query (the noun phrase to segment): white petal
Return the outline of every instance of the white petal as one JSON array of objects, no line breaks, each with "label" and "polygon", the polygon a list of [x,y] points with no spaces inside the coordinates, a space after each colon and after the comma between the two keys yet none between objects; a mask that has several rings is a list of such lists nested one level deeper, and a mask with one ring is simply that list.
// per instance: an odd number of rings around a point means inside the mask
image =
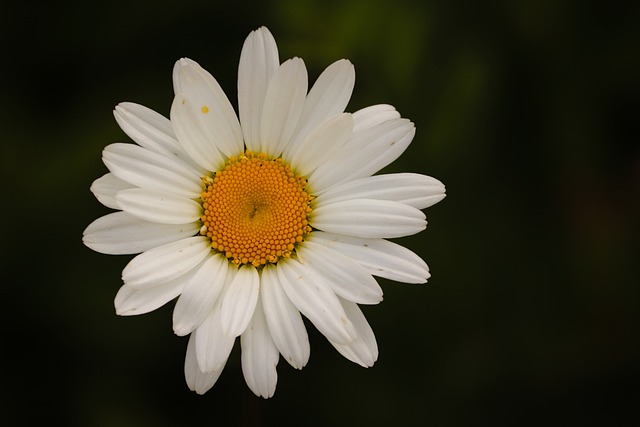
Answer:
[{"label": "white petal", "polygon": [[122,210],[142,219],[152,222],[167,224],[184,224],[191,223],[200,219],[202,212],[202,207],[195,201],[186,197],[147,189],[135,188],[121,191],[116,195],[116,200]]},{"label": "white petal", "polygon": [[197,100],[193,100],[186,97],[183,93],[178,93],[174,98],[170,113],[171,119],[176,135],[181,146],[189,156],[203,168],[209,171],[216,171],[224,164],[225,158],[214,142],[212,142],[209,132],[200,121],[202,113],[201,109],[202,105],[197,104]]},{"label": "white petal", "polygon": [[157,153],[162,154],[168,157],[176,156],[181,150],[177,141],[170,121],[160,114],[146,107],[134,103],[124,102],[116,106],[114,112],[114,116],[117,122],[125,133],[135,142],[141,146]]},{"label": "white petal", "polygon": [[336,150],[342,146],[347,140],[351,134],[353,125],[353,120],[350,114],[344,113],[332,118],[322,123],[310,132],[291,154],[290,163],[297,166],[296,173],[304,176],[308,175],[320,165],[329,161],[335,156]]},{"label": "white petal", "polygon": [[228,262],[223,256],[216,254],[208,257],[185,286],[180,297],[176,303],[173,313],[173,329],[176,334],[181,336],[190,333],[199,326],[210,313],[220,294],[225,284],[225,279],[227,274]]},{"label": "white petal", "polygon": [[305,241],[298,249],[299,258],[305,267],[312,268],[330,287],[337,295],[354,302],[364,304],[376,304],[382,301],[382,290],[374,278],[361,266],[348,257],[338,252],[320,244],[309,241]]},{"label": "white petal", "polygon": [[261,273],[261,301],[270,333],[278,349],[288,363],[296,369],[302,369],[308,361],[310,353],[310,347],[306,329],[300,313],[285,293],[281,285],[275,266],[266,264]]},{"label": "white petal", "polygon": [[428,266],[420,257],[410,250],[398,244],[382,239],[365,239],[322,232],[314,232],[309,237],[309,241],[316,242],[340,252],[358,262],[371,274],[400,282],[411,283],[425,283],[430,276]]},{"label": "white petal", "polygon": [[196,344],[195,348],[198,365],[203,372],[218,371],[223,369],[235,342],[235,337],[229,337],[222,332],[220,321],[220,301],[218,301],[202,324],[195,331]]},{"label": "white petal", "polygon": [[241,336],[241,344],[242,352],[241,359],[243,374],[246,382],[249,387],[255,394],[264,398],[272,397],[275,391],[277,380],[277,372],[276,368],[279,358],[279,353],[268,329],[261,303],[258,303],[254,312],[253,318],[247,329]]},{"label": "white petal", "polygon": [[111,173],[107,173],[93,182],[90,188],[91,191],[100,203],[107,207],[114,209],[120,209],[120,208],[116,200],[116,194],[122,190],[136,187],[131,184],[118,178]]},{"label": "white petal", "polygon": [[357,337],[354,327],[348,319],[336,295],[322,279],[312,271],[295,260],[291,259],[277,265],[278,276],[285,292],[291,301],[298,309],[304,315],[311,321],[318,330],[330,340],[338,343],[347,344]]},{"label": "white petal", "polygon": [[198,227],[197,223],[175,225],[152,223],[138,218],[125,212],[115,212],[96,219],[86,228],[83,234],[83,243],[95,251],[107,254],[133,254],[143,252],[152,248],[198,234]]},{"label": "white petal", "polygon": [[409,173],[397,173],[399,174],[378,175],[361,178],[331,187],[317,196],[316,202],[317,206],[350,199],[371,199],[395,201],[420,209],[424,209],[436,203],[445,197],[445,187],[441,182],[434,178],[424,175]]},{"label": "white petal", "polygon": [[375,336],[369,324],[357,304],[341,299],[342,305],[347,315],[358,332],[358,338],[347,345],[331,342],[332,345],[346,358],[364,367],[372,367],[378,356],[378,348]]},{"label": "white petal", "polygon": [[198,265],[211,251],[209,239],[199,236],[184,239],[151,249],[136,256],[123,268],[122,277],[125,284],[137,288],[141,288],[165,283],[182,275]]},{"label": "white petal", "polygon": [[319,192],[332,185],[354,179],[372,175],[398,158],[411,142],[415,133],[415,128],[412,122],[405,119],[392,119],[384,122],[353,135],[341,149],[337,151],[334,156],[335,160],[320,166],[310,175],[309,182],[313,184],[314,191]]},{"label": "white petal", "polygon": [[202,181],[198,173],[176,158],[172,159],[141,147],[133,144],[115,143],[106,147],[103,152],[103,162],[115,176],[138,187],[178,194],[193,198],[200,196],[202,189]]},{"label": "white petal", "polygon": [[192,334],[189,340],[186,353],[184,371],[185,375],[185,379],[190,390],[194,391],[201,395],[207,392],[215,383],[218,379],[224,367],[217,371],[203,372],[199,369],[197,361],[195,348],[196,342],[195,336]]},{"label": "white petal", "polygon": [[306,98],[303,110],[296,130],[292,139],[291,147],[296,147],[308,134],[313,129],[328,119],[344,111],[350,99],[353,89],[355,81],[355,71],[353,66],[347,59],[342,59],[335,62],[325,69],[316,81]]},{"label": "white petal", "polygon": [[378,104],[361,109],[353,113],[354,123],[354,133],[359,133],[363,131],[386,121],[400,118],[400,115],[393,106],[385,104]]},{"label": "white petal", "polygon": [[423,212],[415,208],[396,202],[382,200],[356,199],[354,200],[346,200],[320,206],[314,210],[312,223],[315,228],[324,231],[366,238],[390,238],[401,237],[415,234],[425,229],[427,224]]},{"label": "white petal", "polygon": [[275,40],[267,28],[263,27],[250,33],[244,43],[239,63],[238,78],[238,103],[240,120],[247,149],[257,152],[260,150],[260,126],[265,97],[268,84],[279,65],[279,57]]},{"label": "white petal", "polygon": [[260,289],[260,279],[257,270],[252,266],[243,266],[238,271],[233,281],[225,291],[221,303],[221,325],[223,332],[230,337],[236,337],[243,333],[251,320],[258,300]]},{"label": "white petal", "polygon": [[174,86],[176,94],[180,93],[190,101],[184,106],[192,110],[188,116],[194,119],[191,124],[200,127],[202,132],[212,144],[228,157],[239,155],[244,149],[242,133],[238,119],[232,106],[224,92],[213,76],[194,61],[187,58],[183,58],[176,62],[174,69]]},{"label": "white petal", "polygon": [[285,62],[278,68],[270,81],[266,92],[260,128],[261,152],[265,152],[268,156],[275,157],[279,156],[288,144],[300,117],[307,91],[307,72],[303,61],[299,58],[294,58]]},{"label": "white petal", "polygon": [[152,311],[162,306],[177,297],[182,291],[185,285],[191,276],[191,271],[171,281],[155,286],[140,289],[134,288],[128,285],[123,285],[118,292],[114,301],[115,308],[118,315],[125,316],[144,314]]}]

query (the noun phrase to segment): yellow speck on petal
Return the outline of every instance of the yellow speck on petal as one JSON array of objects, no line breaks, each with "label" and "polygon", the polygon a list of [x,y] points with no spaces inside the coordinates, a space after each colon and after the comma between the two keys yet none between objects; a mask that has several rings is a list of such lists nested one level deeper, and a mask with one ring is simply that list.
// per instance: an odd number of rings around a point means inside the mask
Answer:
[{"label": "yellow speck on petal", "polygon": [[207,113],[209,112],[209,108],[206,106],[202,106],[201,109],[202,113],[206,114]]},{"label": "yellow speck on petal", "polygon": [[205,187],[201,197],[203,210],[201,233],[211,238],[211,247],[221,253],[236,265],[251,265],[259,267],[268,263],[274,263],[283,258],[290,258],[293,250],[311,230],[308,219],[311,209],[312,196],[307,188],[307,181],[296,175],[281,158],[269,159],[265,154],[248,151],[239,156],[230,158],[225,165],[211,176],[204,177],[203,182]]}]

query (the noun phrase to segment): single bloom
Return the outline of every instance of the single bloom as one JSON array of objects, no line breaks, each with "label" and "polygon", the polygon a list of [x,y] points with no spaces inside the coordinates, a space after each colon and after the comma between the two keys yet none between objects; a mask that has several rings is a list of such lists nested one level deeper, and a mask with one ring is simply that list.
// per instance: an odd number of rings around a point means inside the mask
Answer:
[{"label": "single bloom", "polygon": [[184,370],[188,387],[201,395],[212,387],[223,370],[236,338],[240,337],[242,370],[247,384],[254,393],[267,399],[275,393],[279,355],[298,370],[307,364],[311,348],[302,315],[306,317],[345,358],[365,367],[372,366],[379,356],[376,339],[358,304],[378,304],[383,292],[373,276],[409,283],[425,283],[430,276],[426,263],[411,250],[385,239],[412,235],[426,229],[424,209],[445,198],[445,185],[432,177],[411,173],[373,175],[402,155],[414,137],[415,127],[390,105],[374,105],[352,113],[344,113],[354,87],[355,71],[349,60],[338,60],[323,71],[309,91],[304,61],[296,57],[280,64],[276,41],[264,26],[248,35],[241,52],[238,75],[238,116],[216,79],[191,59],[179,59],[173,70],[174,97],[169,119],[139,104],[121,103],[113,111],[117,122],[134,143],[115,143],[105,147],[102,158],[109,172],[94,182],[90,190],[103,205],[117,210],[94,221],[84,231],[83,241],[90,249],[107,254],[137,254],[122,271],[123,284],[114,299],[117,315],[135,315],[150,312],[174,299],[173,328],[177,336],[189,335]]}]

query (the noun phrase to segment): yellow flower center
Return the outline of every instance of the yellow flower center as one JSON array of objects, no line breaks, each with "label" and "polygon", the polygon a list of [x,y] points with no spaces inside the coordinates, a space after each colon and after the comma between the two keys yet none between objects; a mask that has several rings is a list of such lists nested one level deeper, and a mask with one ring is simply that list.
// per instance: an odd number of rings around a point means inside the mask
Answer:
[{"label": "yellow flower center", "polygon": [[307,183],[303,177],[296,176],[291,169],[281,158],[269,159],[263,152],[257,155],[247,151],[238,158],[231,157],[222,169],[203,179],[205,186],[202,196],[203,213],[201,234],[210,238],[212,248],[223,254],[234,264],[251,264],[256,267],[290,257],[296,244],[302,242],[305,235],[311,231],[307,218],[311,210],[310,204],[313,198],[306,189]]}]

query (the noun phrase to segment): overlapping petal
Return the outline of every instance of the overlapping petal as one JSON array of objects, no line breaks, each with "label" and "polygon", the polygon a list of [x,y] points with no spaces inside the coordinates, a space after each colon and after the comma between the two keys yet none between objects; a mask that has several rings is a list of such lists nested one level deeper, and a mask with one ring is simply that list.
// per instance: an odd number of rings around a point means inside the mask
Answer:
[{"label": "overlapping petal", "polygon": [[184,239],[151,249],[136,256],[125,267],[122,273],[122,278],[125,284],[137,288],[141,288],[165,283],[186,273],[199,264],[211,252],[210,243],[205,237],[197,236]]},{"label": "overlapping petal", "polygon": [[331,343],[344,357],[364,367],[371,367],[376,362],[378,355],[378,349],[376,340],[372,329],[358,305],[350,301],[341,298],[340,301],[348,317],[353,324],[358,334],[358,338],[348,344],[343,344],[332,342]]},{"label": "overlapping petal", "polygon": [[118,178],[111,173],[107,173],[93,182],[89,190],[93,193],[97,200],[105,206],[114,209],[120,209],[120,207],[116,200],[116,196],[119,191],[127,189],[135,188],[135,186]]},{"label": "overlapping petal", "polygon": [[344,111],[351,97],[355,81],[355,71],[353,66],[347,59],[342,59],[333,63],[322,72],[307,95],[297,128],[290,144],[285,151],[285,156],[289,157],[288,149],[297,150],[297,145],[303,141],[311,131],[325,121]]},{"label": "overlapping petal", "polygon": [[165,224],[186,224],[199,220],[202,213],[202,207],[194,200],[186,197],[156,190],[137,188],[118,191],[116,195],[116,201],[122,210],[142,219],[147,221]]},{"label": "overlapping petal", "polygon": [[164,305],[178,296],[192,276],[193,270],[168,282],[154,286],[142,288],[135,288],[125,284],[119,290],[115,298],[114,303],[117,315],[127,316],[144,314],[152,311]]},{"label": "overlapping petal", "polygon": [[265,97],[260,127],[260,151],[271,157],[276,157],[280,155],[288,144],[300,118],[308,87],[307,72],[303,61],[299,58],[294,58],[284,62],[275,72],[268,85]]},{"label": "overlapping petal", "polygon": [[223,333],[231,337],[236,337],[243,333],[251,320],[258,301],[260,289],[260,281],[259,274],[255,268],[251,265],[247,265],[239,268],[233,281],[225,292],[221,304],[221,325]]},{"label": "overlapping petal", "polygon": [[297,250],[298,256],[305,268],[310,268],[327,283],[336,294],[348,300],[361,304],[376,304],[382,301],[382,290],[371,274],[358,264],[354,264],[352,259],[326,246],[310,241],[306,241]]},{"label": "overlapping petal", "polygon": [[108,254],[135,254],[194,235],[198,230],[197,223],[175,225],[154,223],[140,219],[128,213],[120,211],[103,216],[97,219],[86,228],[83,234],[83,243],[90,248],[98,252]]},{"label": "overlapping petal", "polygon": [[314,184],[314,190],[320,193],[330,186],[351,180],[372,175],[398,158],[408,146],[413,138],[415,131],[413,123],[406,119],[391,119],[354,133],[344,146],[337,150],[333,161],[320,166],[308,177]]},{"label": "overlapping petal", "polygon": [[192,334],[189,339],[186,352],[184,369],[185,379],[190,390],[195,391],[196,393],[201,395],[207,392],[215,384],[223,370],[223,367],[216,371],[204,372],[199,368],[196,355],[196,339],[195,334]]},{"label": "overlapping petal", "polygon": [[239,62],[238,79],[238,104],[240,121],[247,149],[256,152],[260,151],[260,129],[265,97],[270,80],[280,64],[276,42],[271,33],[264,26],[250,33],[244,43]]},{"label": "overlapping petal", "polygon": [[194,333],[196,341],[195,347],[196,357],[199,369],[203,372],[212,372],[221,371],[224,367],[235,342],[235,337],[229,337],[222,331],[221,324],[220,301],[212,307],[208,316]]},{"label": "overlapping petal", "polygon": [[[183,58],[176,62],[174,69],[174,88],[176,93],[182,96],[189,101],[181,105],[177,114],[189,121],[183,125],[197,127],[200,133],[211,146],[215,147],[227,157],[234,156],[243,151],[243,144],[242,131],[237,117],[230,102],[214,77],[193,60]],[[180,135],[184,135],[184,129],[181,129]]]},{"label": "overlapping petal", "polygon": [[302,142],[297,145],[296,149],[292,150],[288,158],[290,163],[296,166],[297,173],[304,176],[308,175],[321,165],[331,161],[336,152],[348,139],[352,133],[353,121],[351,115],[347,113],[342,113],[322,123],[310,132]]},{"label": "overlapping petal", "polygon": [[295,368],[302,369],[308,361],[310,353],[310,347],[306,329],[300,313],[286,294],[278,277],[276,267],[272,265],[266,265],[261,272],[261,300],[268,328],[276,346],[287,362]]},{"label": "overlapping petal", "polygon": [[199,115],[203,114],[201,110],[197,111],[203,107],[181,93],[175,95],[170,114],[174,129],[181,146],[190,157],[194,159],[202,168],[208,171],[214,171],[219,169],[225,162],[225,157],[215,144],[212,144],[208,130],[199,124]]},{"label": "overlapping petal", "polygon": [[[234,345],[235,338],[226,336],[221,330],[220,314],[221,298],[217,298],[209,307],[207,316],[192,334],[195,339],[195,355],[199,371],[204,372],[214,372],[222,370]],[[219,278],[220,282],[217,286],[221,287],[223,292],[229,287],[235,276],[235,269],[229,267],[226,271],[226,276]]]},{"label": "overlapping petal", "polygon": [[103,152],[103,162],[116,177],[138,187],[186,196],[192,198],[198,197],[202,191],[202,179],[198,172],[176,158],[170,158],[133,144],[115,143],[106,147]]},{"label": "overlapping petal", "polygon": [[217,254],[208,256],[185,286],[174,308],[173,315],[173,328],[175,333],[181,336],[190,333],[202,324],[203,320],[208,317],[212,309],[223,289],[228,270],[228,263],[222,255]]},{"label": "overlapping petal", "polygon": [[358,134],[377,125],[394,119],[398,119],[401,117],[399,112],[393,106],[386,104],[378,104],[363,108],[353,113],[354,123],[354,133]]},{"label": "overlapping petal", "polygon": [[322,334],[332,341],[343,344],[347,344],[353,341],[357,336],[355,329],[347,317],[336,295],[324,281],[310,269],[305,268],[298,262],[293,260],[279,264],[277,268],[279,280],[286,294],[299,311],[307,317]]},{"label": "overlapping petal", "polygon": [[417,209],[424,209],[442,200],[445,196],[445,187],[439,180],[425,175],[409,173],[397,173],[399,174],[378,175],[356,179],[329,188],[317,197],[317,205],[330,204],[335,202],[353,199],[370,199],[394,201],[411,206]]},{"label": "overlapping petal", "polygon": [[413,207],[395,201],[365,199],[355,199],[351,200],[345,200],[319,206],[313,211],[313,223],[315,228],[329,232],[364,238],[393,238],[413,235],[425,229],[427,224],[423,212]]},{"label": "overlapping petal", "polygon": [[128,102],[124,102],[117,105],[114,110],[114,116],[121,129],[134,141],[140,146],[157,153],[170,157],[177,155],[182,151],[176,139],[170,120],[158,113],[144,106],[137,104]]},{"label": "overlapping petal", "polygon": [[241,358],[242,368],[245,380],[250,389],[257,395],[266,398],[272,397],[275,391],[277,380],[277,373],[276,368],[279,358],[279,353],[268,328],[261,303],[259,302],[256,307],[251,322],[246,330],[241,336],[241,343],[242,353]]},{"label": "overlapping petal", "polygon": [[382,239],[365,239],[356,237],[324,232],[315,232],[310,236],[309,240],[333,249],[351,258],[361,264],[371,274],[404,283],[425,283],[430,276],[428,266],[420,257],[410,250],[398,244]]}]

